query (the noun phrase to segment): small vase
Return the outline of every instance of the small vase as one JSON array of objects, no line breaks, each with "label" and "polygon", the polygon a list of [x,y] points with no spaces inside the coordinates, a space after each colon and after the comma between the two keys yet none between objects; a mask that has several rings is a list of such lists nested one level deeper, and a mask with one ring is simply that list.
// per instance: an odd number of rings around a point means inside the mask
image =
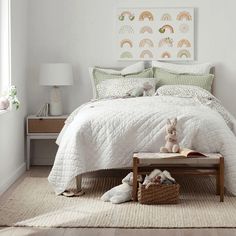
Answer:
[{"label": "small vase", "polygon": [[0,110],[5,110],[9,107],[10,103],[8,99],[5,97],[1,97],[0,100]]}]

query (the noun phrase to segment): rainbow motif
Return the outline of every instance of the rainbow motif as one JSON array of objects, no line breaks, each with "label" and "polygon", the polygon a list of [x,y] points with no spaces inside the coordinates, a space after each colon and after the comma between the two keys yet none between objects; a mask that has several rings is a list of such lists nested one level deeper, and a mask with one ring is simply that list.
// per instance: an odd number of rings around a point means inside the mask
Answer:
[{"label": "rainbow motif", "polygon": [[134,13],[133,15],[130,11],[123,11],[118,17],[118,18],[120,21],[124,21],[126,16],[127,17],[128,17],[129,20],[132,21],[135,19]]},{"label": "rainbow motif", "polygon": [[167,25],[162,26],[159,30],[160,33],[164,33],[168,30],[170,33],[174,33],[174,30],[172,26],[167,24]]},{"label": "rainbow motif", "polygon": [[185,20],[190,21],[192,20],[192,17],[190,13],[186,11],[184,11],[180,12],[177,16],[177,20],[181,21],[185,19]]},{"label": "rainbow motif", "polygon": [[191,56],[191,55],[189,51],[185,49],[181,50],[180,50],[177,55],[178,58],[183,58],[181,57],[190,58]]},{"label": "rainbow motif", "polygon": [[171,54],[168,52],[166,51],[161,54],[161,58],[171,58]]},{"label": "rainbow motif", "polygon": [[126,51],[124,52],[120,55],[120,58],[125,58],[130,59],[128,58],[133,58],[133,56],[130,52]]},{"label": "rainbow motif", "polygon": [[153,32],[152,28],[148,26],[143,26],[140,30],[140,34],[143,33],[147,33],[152,34]]},{"label": "rainbow motif", "polygon": [[153,58],[153,55],[151,51],[149,50],[145,50],[141,52],[140,57],[141,58],[145,58],[147,56],[149,58]]},{"label": "rainbow motif", "polygon": [[185,33],[187,33],[189,31],[189,27],[188,24],[183,23],[183,25],[182,23],[179,27],[180,32]]},{"label": "rainbow motif", "polygon": [[184,46],[187,47],[191,47],[191,44],[189,40],[187,39],[182,39],[178,42],[177,47],[179,47],[180,48]]},{"label": "rainbow motif", "polygon": [[151,39],[145,38],[146,39],[142,39],[139,44],[139,47],[143,47],[147,46],[150,47],[154,47],[154,45]]},{"label": "rainbow motif", "polygon": [[121,26],[121,28],[119,30],[119,34],[134,34],[134,30],[131,26],[127,25],[125,25]]},{"label": "rainbow motif", "polygon": [[164,38],[160,40],[158,46],[161,47],[165,46],[172,47],[173,47],[173,39],[168,37],[166,38]]},{"label": "rainbow motif", "polygon": [[120,43],[120,47],[123,48],[125,44],[126,45],[127,44],[131,49],[133,46],[132,41],[128,39],[123,39]]},{"label": "rainbow motif", "polygon": [[162,21],[171,21],[172,19],[171,15],[168,13],[164,13],[161,18]]},{"label": "rainbow motif", "polygon": [[144,11],[140,14],[139,19],[139,21],[144,21],[146,19],[150,21],[153,21],[154,19],[153,14],[149,11]]}]

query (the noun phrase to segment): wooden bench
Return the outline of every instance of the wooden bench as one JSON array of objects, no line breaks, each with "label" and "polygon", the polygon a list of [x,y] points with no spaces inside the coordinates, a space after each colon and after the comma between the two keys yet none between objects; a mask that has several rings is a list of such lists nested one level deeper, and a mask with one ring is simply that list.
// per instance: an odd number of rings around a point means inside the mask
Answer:
[{"label": "wooden bench", "polygon": [[159,168],[163,170],[167,170],[173,175],[183,175],[212,176],[216,176],[216,194],[220,196],[220,202],[224,202],[224,158],[221,154],[215,153],[211,153],[207,154],[207,157],[187,158],[159,158],[157,153],[134,153],[133,158],[133,200],[137,202],[137,191],[138,185],[137,178],[138,174],[146,174],[150,172],[150,168]]}]

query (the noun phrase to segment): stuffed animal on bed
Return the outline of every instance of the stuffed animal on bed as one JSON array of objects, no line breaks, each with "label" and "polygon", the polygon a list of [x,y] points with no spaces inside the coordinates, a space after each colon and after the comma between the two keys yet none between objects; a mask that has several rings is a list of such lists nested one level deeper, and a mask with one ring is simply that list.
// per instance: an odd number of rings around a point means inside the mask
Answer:
[{"label": "stuffed animal on bed", "polygon": [[128,96],[133,97],[148,96],[148,94],[149,90],[153,88],[154,87],[147,82],[146,82],[141,86],[143,87],[137,87],[130,90],[125,94]]},{"label": "stuffed animal on bed", "polygon": [[[109,202],[109,201],[114,204],[117,204],[129,201],[132,199],[132,193],[133,177],[133,173],[131,172],[122,180],[122,184],[119,185],[111,189],[105,193],[103,195],[101,198],[102,201]],[[138,176],[138,181],[139,181],[143,180],[141,176]]]},{"label": "stuffed animal on bed", "polygon": [[177,141],[177,131],[176,133],[177,118],[175,118],[172,120],[168,119],[167,121],[166,128],[166,134],[165,138],[166,142],[165,146],[160,148],[160,152],[165,153],[176,153],[180,151],[179,145]]}]

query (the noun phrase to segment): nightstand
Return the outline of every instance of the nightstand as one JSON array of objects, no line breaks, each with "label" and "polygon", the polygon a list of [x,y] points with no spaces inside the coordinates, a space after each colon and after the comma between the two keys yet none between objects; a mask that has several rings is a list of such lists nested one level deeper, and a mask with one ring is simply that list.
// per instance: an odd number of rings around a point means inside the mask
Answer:
[{"label": "nightstand", "polygon": [[26,159],[27,170],[29,170],[30,166],[30,162],[31,158],[30,153],[31,140],[36,139],[57,139],[58,136],[64,125],[64,123],[68,116],[67,115],[59,116],[38,117],[32,115],[27,117],[26,124],[27,144],[27,161]]}]

